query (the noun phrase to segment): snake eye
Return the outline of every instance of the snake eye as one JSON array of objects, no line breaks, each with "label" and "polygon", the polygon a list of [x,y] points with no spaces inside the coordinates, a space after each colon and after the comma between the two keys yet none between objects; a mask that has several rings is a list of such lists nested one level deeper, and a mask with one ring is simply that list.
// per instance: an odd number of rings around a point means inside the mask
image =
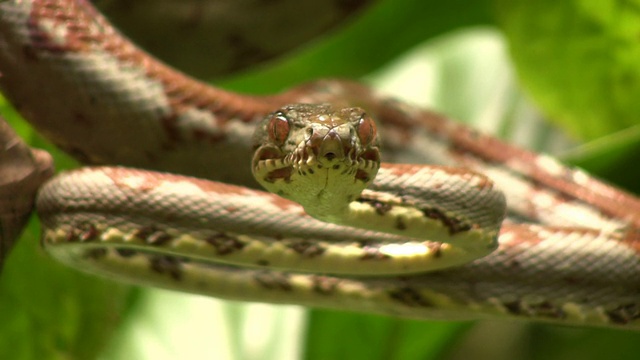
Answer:
[{"label": "snake eye", "polygon": [[377,131],[376,126],[374,122],[369,116],[363,115],[360,119],[358,125],[357,131],[360,142],[364,146],[370,145],[374,140],[377,135]]},{"label": "snake eye", "polygon": [[278,145],[283,145],[289,134],[290,128],[289,122],[286,116],[281,112],[276,112],[271,118],[267,126],[268,135],[271,141]]}]

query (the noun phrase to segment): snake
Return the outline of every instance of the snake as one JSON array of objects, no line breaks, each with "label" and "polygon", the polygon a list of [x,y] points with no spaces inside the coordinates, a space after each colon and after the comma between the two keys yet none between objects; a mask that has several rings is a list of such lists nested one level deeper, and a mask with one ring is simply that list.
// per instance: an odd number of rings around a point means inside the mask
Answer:
[{"label": "snake", "polygon": [[640,199],[576,169],[565,166],[550,156],[523,150],[430,111],[393,99],[364,85],[346,80],[322,79],[275,95],[253,96],[228,91],[197,81],[151,57],[125,38],[89,2],[70,0],[21,0],[0,3],[0,85],[5,96],[42,134],[89,166],[59,174],[40,188],[36,208],[43,227],[43,247],[50,255],[75,268],[119,281],[229,299],[300,305],[418,319],[515,319],[582,326],[640,329]]}]

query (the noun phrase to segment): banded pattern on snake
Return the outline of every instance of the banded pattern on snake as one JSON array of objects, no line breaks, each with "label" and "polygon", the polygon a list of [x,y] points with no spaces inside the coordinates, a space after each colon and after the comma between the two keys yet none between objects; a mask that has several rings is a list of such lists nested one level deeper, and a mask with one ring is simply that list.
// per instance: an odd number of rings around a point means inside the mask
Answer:
[{"label": "banded pattern on snake", "polygon": [[[7,97],[42,131],[63,148],[94,164],[111,163],[166,171],[158,172],[119,167],[91,167],[60,175],[43,187],[38,204],[47,251],[81,269],[133,282],[234,299],[300,304],[419,318],[508,317],[573,324],[636,327],[640,322],[640,253],[640,200],[594,179],[580,170],[568,169],[549,157],[520,150],[439,116],[381,96],[359,84],[328,79],[270,97],[252,97],[230,93],[198,83],[148,57],[123,38],[86,2],[67,0],[0,3],[0,84]],[[282,162],[283,145],[310,142],[306,155],[322,153],[333,166],[339,152],[352,164],[350,141],[356,138],[368,145],[374,144],[369,118],[358,110],[334,111],[322,106],[285,106],[292,103],[330,103],[337,109],[352,105],[361,106],[380,124],[386,161],[454,165],[462,168],[383,164],[377,177],[359,168],[348,174],[362,189],[372,180],[372,188],[341,197],[352,200],[364,232],[311,219],[298,204],[250,188],[165,173],[172,172],[253,186],[249,171],[253,149],[257,148],[254,170],[264,160],[268,171],[255,171],[262,184],[297,183],[296,170],[270,167]],[[312,130],[333,133],[326,144],[292,124],[318,116],[332,121],[349,117],[355,111],[354,137],[336,136],[338,130]],[[495,246],[493,242],[503,211],[502,198],[488,178],[506,195],[509,217],[499,232],[497,250],[475,261]],[[332,216],[337,211],[333,205],[316,209],[303,204],[308,212],[334,222],[345,218]],[[251,133],[263,118],[260,134],[277,144],[252,146]],[[276,190],[289,197],[306,195],[307,186],[291,191],[289,187]],[[366,150],[364,161],[378,160],[371,150]],[[486,198],[471,194],[477,190],[487,192]],[[434,271],[432,266],[454,266]],[[523,221],[543,224],[516,224]]]}]

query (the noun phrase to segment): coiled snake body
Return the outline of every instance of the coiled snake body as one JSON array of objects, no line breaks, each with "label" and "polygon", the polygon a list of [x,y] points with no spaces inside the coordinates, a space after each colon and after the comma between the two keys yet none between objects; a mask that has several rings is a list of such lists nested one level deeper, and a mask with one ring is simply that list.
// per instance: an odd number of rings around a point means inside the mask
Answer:
[{"label": "coiled snake body", "polygon": [[[416,318],[506,317],[584,325],[636,327],[640,324],[640,200],[576,170],[566,168],[548,157],[520,150],[436,115],[378,95],[362,85],[328,79],[270,97],[248,97],[205,86],[153,60],[124,39],[85,1],[12,1],[0,4],[1,85],[6,95],[44,134],[88,163],[110,163],[164,170],[160,172],[123,167],[92,167],[61,174],[42,187],[37,208],[44,227],[44,246],[54,256],[76,267],[126,281],[227,298],[326,307]],[[374,117],[379,122],[387,158],[395,162],[433,162],[440,166],[380,164]],[[250,163],[257,180],[270,191],[300,202],[304,208],[279,196],[251,189]],[[239,184],[234,185],[168,173],[179,173]],[[508,219],[502,225],[505,193]]]}]

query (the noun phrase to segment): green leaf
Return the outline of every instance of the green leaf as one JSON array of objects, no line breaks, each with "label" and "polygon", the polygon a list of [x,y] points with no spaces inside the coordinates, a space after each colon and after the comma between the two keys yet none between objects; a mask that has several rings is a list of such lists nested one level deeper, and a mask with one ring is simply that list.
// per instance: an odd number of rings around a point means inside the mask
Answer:
[{"label": "green leaf", "polygon": [[314,310],[310,314],[306,351],[304,358],[310,360],[336,359],[363,360],[408,359],[439,359],[451,343],[462,334],[471,325],[454,322],[444,322],[436,323],[421,321],[415,321],[386,317],[330,311]]},{"label": "green leaf", "polygon": [[552,0],[495,0],[499,21],[507,37],[514,62],[523,85],[550,120],[558,123],[579,139],[588,140],[621,130],[639,123],[640,115],[640,66],[640,1],[589,0],[556,1]]},{"label": "green leaf", "polygon": [[526,338],[529,342],[529,358],[533,360],[562,360],[585,359],[601,359],[632,360],[637,358],[637,354],[640,353],[640,333],[632,331],[597,329],[579,329],[544,326],[535,326],[530,329]]},{"label": "green leaf", "polygon": [[640,193],[640,167],[630,165],[640,163],[640,124],[636,126],[607,135],[578,147],[565,154],[563,158],[574,165],[583,168],[635,193]]}]

